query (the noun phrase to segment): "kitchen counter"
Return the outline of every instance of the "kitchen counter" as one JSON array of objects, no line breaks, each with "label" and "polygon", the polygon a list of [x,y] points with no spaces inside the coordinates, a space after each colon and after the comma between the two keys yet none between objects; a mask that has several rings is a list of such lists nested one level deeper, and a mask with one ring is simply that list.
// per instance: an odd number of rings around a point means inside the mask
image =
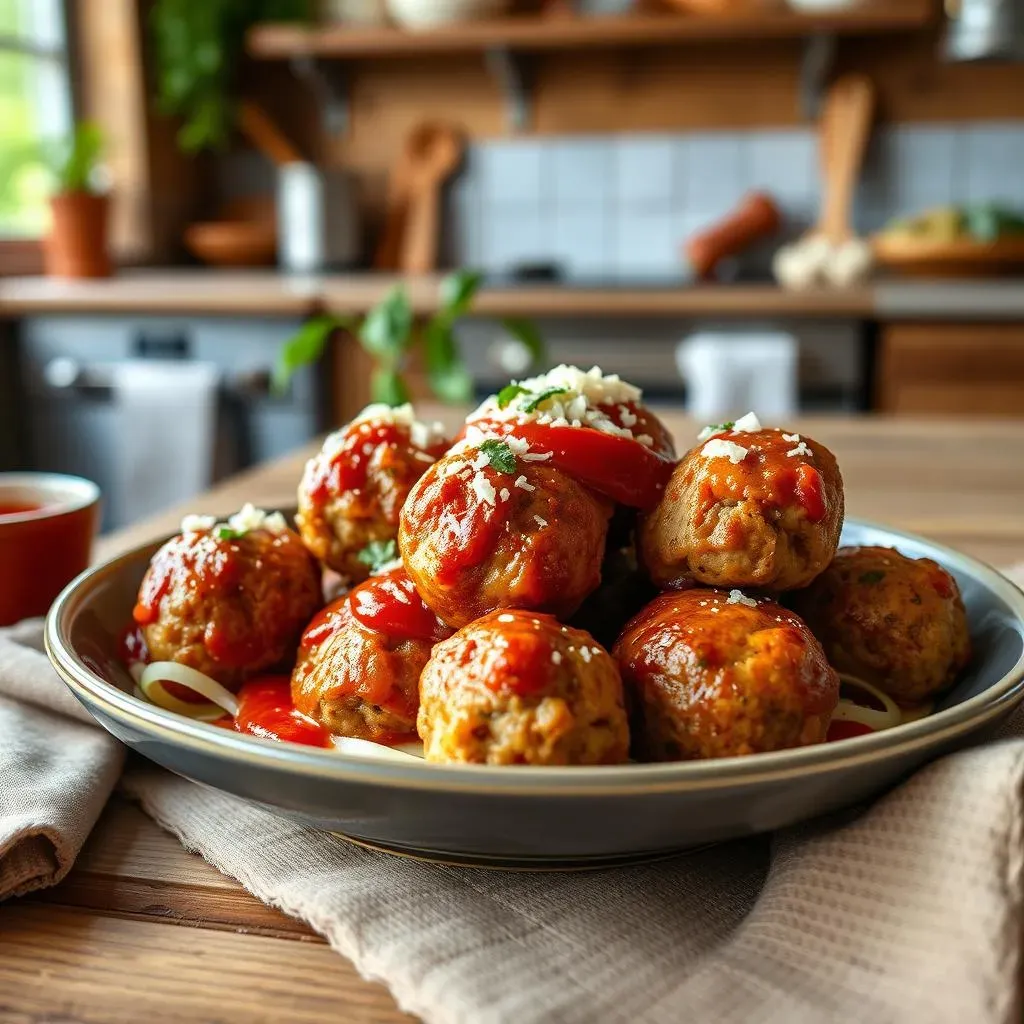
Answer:
[{"label": "kitchen counter", "polygon": [[[15,1019],[97,1021],[214,1019],[228,1023],[258,1020],[343,1020],[352,1024],[409,1024],[384,988],[360,978],[352,966],[305,926],[251,897],[242,887],[184,848],[137,809],[115,796],[69,875],[60,885],[13,902],[0,913],[0,988],[4,1010]],[[1024,478],[1018,470],[1024,423],[820,419],[793,423],[793,427],[831,446],[843,468],[850,514],[921,532],[1001,566],[1024,558]],[[188,503],[188,509],[225,514],[247,499],[265,506],[291,503],[306,453],[301,452],[241,476]],[[103,539],[100,552],[105,558],[175,529],[183,510],[178,508]],[[665,420],[681,441],[695,436],[697,426],[676,415]],[[47,976],[60,977],[60,984],[39,984]],[[445,409],[449,424],[456,415]]]}]

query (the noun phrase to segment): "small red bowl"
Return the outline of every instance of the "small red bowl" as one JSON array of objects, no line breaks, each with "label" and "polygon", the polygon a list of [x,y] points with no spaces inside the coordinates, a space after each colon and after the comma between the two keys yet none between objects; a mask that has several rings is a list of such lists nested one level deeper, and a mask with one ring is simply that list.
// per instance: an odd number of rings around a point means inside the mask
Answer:
[{"label": "small red bowl", "polygon": [[98,528],[100,491],[96,484],[79,477],[41,473],[0,473],[0,626],[11,624],[25,618],[44,615],[64,586],[89,566],[93,539]]}]

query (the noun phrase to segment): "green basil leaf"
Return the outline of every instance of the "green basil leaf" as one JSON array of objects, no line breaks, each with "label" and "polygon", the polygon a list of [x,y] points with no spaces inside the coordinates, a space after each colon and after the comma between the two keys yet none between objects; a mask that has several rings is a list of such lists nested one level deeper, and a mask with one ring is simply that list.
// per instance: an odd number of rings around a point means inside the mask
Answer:
[{"label": "green basil leaf", "polygon": [[284,393],[292,376],[297,369],[316,362],[320,359],[330,336],[335,329],[346,326],[346,322],[333,316],[320,316],[306,321],[294,336],[284,343],[280,351],[272,373],[271,387],[274,393],[279,395]]},{"label": "green basil leaf", "polygon": [[410,397],[406,384],[398,372],[391,366],[375,368],[371,375],[371,397],[373,402],[382,403],[393,407],[402,405],[410,401]]},{"label": "green basil leaf", "polygon": [[451,325],[439,317],[428,324],[425,334],[425,359],[429,383],[434,393],[446,403],[464,403],[469,401],[473,394],[473,382],[462,362]]},{"label": "green basil leaf", "polygon": [[858,582],[862,584],[876,584],[882,581],[886,577],[886,572],[881,570],[871,570],[864,573],[859,577]]},{"label": "green basil leaf", "polygon": [[497,395],[497,404],[500,409],[504,409],[518,396],[524,394],[531,394],[529,390],[517,384],[509,384],[500,390]]},{"label": "green basil leaf", "polygon": [[502,440],[491,438],[483,442],[480,446],[480,450],[486,454],[492,467],[506,474],[515,474],[517,470],[517,462],[514,454],[508,444]]},{"label": "green basil leaf", "polygon": [[368,567],[371,573],[375,572],[383,565],[398,558],[397,545],[394,539],[385,540],[378,540],[370,541],[356,556],[357,560]]},{"label": "green basil leaf", "polygon": [[461,270],[444,277],[439,288],[440,309],[439,316],[450,322],[463,315],[468,311],[483,280],[483,274],[477,271]]},{"label": "green basil leaf", "polygon": [[533,397],[531,400],[522,406],[523,411],[527,413],[533,412],[545,401],[560,394],[565,394],[569,393],[569,389],[562,387],[552,387],[546,389]]},{"label": "green basil leaf", "polygon": [[505,331],[524,346],[530,354],[534,365],[543,364],[546,359],[546,348],[543,338],[535,324],[528,320],[513,318],[506,318],[501,321]]},{"label": "green basil leaf", "polygon": [[396,285],[367,315],[358,332],[363,347],[372,354],[380,356],[396,356],[408,347],[411,337],[413,318],[412,309],[405,291],[402,285]]}]

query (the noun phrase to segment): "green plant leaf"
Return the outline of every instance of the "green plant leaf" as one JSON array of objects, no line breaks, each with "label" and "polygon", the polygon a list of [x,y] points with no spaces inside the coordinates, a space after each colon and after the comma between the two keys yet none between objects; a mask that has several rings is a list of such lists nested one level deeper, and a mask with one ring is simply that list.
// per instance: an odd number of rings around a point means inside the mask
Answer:
[{"label": "green plant leaf", "polygon": [[444,277],[439,287],[440,310],[438,316],[451,322],[467,312],[483,280],[483,274],[477,271],[461,270]]},{"label": "green plant leaf", "polygon": [[502,325],[507,333],[517,340],[527,349],[530,354],[534,365],[542,364],[546,359],[546,348],[543,338],[535,324],[528,320],[516,318],[506,318],[501,321]]},{"label": "green plant leaf", "polygon": [[472,380],[462,362],[451,324],[440,317],[435,317],[428,324],[424,334],[425,360],[429,383],[433,392],[444,401],[450,403],[464,403],[470,400],[473,394]]},{"label": "green plant leaf", "polygon": [[82,121],[75,126],[70,145],[62,165],[58,170],[59,186],[63,192],[81,192],[90,190],[90,179],[97,166],[104,147],[104,137],[99,125],[91,121]]},{"label": "green plant leaf", "polygon": [[246,531],[237,530],[226,525],[216,528],[215,535],[218,540],[225,541],[237,540],[244,536]]},{"label": "green plant leaf", "polygon": [[413,319],[412,309],[403,285],[396,285],[367,315],[358,332],[360,340],[364,348],[373,355],[382,356],[389,356],[393,359],[410,345]]},{"label": "green plant leaf", "polygon": [[480,450],[486,455],[491,466],[503,473],[514,475],[517,471],[517,462],[514,454],[506,441],[492,438],[483,442],[480,446]]},{"label": "green plant leaf", "polygon": [[371,541],[355,555],[357,560],[368,567],[371,573],[375,573],[381,566],[398,558],[397,544],[395,539]]},{"label": "green plant leaf", "polygon": [[532,394],[529,390],[517,384],[512,383],[504,387],[498,392],[496,397],[499,409],[505,409],[517,396],[525,394]]},{"label": "green plant leaf", "polygon": [[282,346],[272,373],[271,382],[272,392],[278,395],[285,393],[291,378],[297,369],[316,362],[321,358],[328,340],[334,330],[349,325],[345,320],[332,316],[322,316],[307,320],[291,338]]},{"label": "green plant leaf", "polygon": [[460,363],[445,370],[429,374],[428,378],[430,386],[435,395],[443,401],[450,404],[465,404],[473,398],[474,390],[472,378]]},{"label": "green plant leaf", "polygon": [[410,401],[410,396],[406,385],[400,374],[391,365],[374,368],[371,377],[371,395],[372,401],[385,404],[393,407],[402,405]]},{"label": "green plant leaf", "polygon": [[537,394],[528,402],[522,406],[523,411],[527,413],[533,412],[545,401],[560,394],[567,394],[569,389],[562,387],[550,387]]}]

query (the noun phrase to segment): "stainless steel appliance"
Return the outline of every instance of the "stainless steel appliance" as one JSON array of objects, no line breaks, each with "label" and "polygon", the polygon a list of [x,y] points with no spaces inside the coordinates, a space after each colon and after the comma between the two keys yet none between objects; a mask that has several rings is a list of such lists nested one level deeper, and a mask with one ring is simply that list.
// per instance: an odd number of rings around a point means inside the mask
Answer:
[{"label": "stainless steel appliance", "polygon": [[[215,480],[253,464],[288,452],[312,438],[323,426],[326,406],[315,368],[297,372],[288,394],[280,398],[269,394],[269,375],[281,343],[300,325],[295,321],[243,319],[73,316],[27,318],[20,332],[22,395],[27,427],[27,456],[19,461],[36,469],[80,474],[98,482],[104,494],[104,529],[124,524],[122,510],[132,505],[120,491],[125,485],[117,463],[123,448],[121,433],[126,427],[112,388],[113,367],[131,360],[193,360],[216,365],[218,372],[212,476]],[[186,501],[192,494],[179,493],[174,500]]]}]

